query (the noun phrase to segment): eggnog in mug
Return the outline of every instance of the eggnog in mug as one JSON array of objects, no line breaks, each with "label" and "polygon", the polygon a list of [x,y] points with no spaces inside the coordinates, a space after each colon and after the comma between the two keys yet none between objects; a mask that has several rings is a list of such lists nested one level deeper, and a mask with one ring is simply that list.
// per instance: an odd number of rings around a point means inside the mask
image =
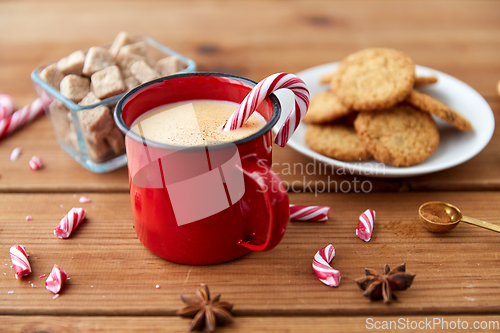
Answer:
[{"label": "eggnog in mug", "polygon": [[132,125],[131,130],[145,138],[152,141],[171,145],[184,146],[198,146],[219,144],[223,142],[231,142],[240,140],[255,133],[265,126],[266,121],[258,112],[254,112],[241,128],[231,131],[222,131],[222,127],[232,114],[237,108],[239,104],[233,102],[217,100],[192,100],[176,103],[163,105],[147,112],[139,117]]}]

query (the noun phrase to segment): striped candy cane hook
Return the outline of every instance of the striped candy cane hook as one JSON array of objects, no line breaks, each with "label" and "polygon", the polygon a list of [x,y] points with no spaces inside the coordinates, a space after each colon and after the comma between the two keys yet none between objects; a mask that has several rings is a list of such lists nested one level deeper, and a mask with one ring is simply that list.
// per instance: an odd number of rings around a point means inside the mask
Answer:
[{"label": "striped candy cane hook", "polygon": [[273,92],[280,89],[289,89],[295,94],[295,105],[276,135],[274,142],[283,147],[284,147],[298,126],[305,115],[309,105],[310,96],[306,84],[300,78],[295,75],[287,73],[278,73],[270,76],[259,82],[245,98],[243,101],[227,121],[223,128],[226,131],[234,130],[241,127],[260,104],[263,101]]}]

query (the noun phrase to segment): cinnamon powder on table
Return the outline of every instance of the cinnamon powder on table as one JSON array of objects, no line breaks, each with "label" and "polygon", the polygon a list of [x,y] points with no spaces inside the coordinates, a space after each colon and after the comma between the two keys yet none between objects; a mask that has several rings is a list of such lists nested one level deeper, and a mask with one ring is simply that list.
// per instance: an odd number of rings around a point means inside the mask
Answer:
[{"label": "cinnamon powder on table", "polygon": [[421,211],[422,216],[430,221],[435,223],[446,224],[452,223],[453,221],[445,210],[441,207],[437,207],[427,206],[429,207],[424,207]]}]

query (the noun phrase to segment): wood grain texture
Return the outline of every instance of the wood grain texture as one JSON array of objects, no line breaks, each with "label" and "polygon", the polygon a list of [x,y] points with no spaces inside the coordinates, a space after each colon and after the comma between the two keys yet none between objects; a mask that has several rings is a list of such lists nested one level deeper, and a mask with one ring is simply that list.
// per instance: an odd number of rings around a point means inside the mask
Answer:
[{"label": "wood grain texture", "polygon": [[[218,327],[216,332],[271,332],[278,333],[285,332],[289,333],[298,332],[366,332],[368,328],[375,330],[386,325],[399,332],[411,331],[411,327],[421,327],[418,332],[456,332],[457,328],[451,330],[452,325],[458,325],[462,327],[484,326],[486,330],[493,331],[500,326],[500,316],[444,316],[436,317],[435,325],[425,324],[434,321],[433,317],[415,316],[399,317],[391,316],[349,317],[236,317],[233,323],[224,327]],[[118,333],[139,332],[187,332],[189,320],[180,318],[165,317],[135,316],[122,317],[118,316],[87,317],[75,316],[0,316],[0,321],[5,326],[3,333],[16,332],[31,333],[37,332],[60,333],[98,332],[109,333],[114,332]]]},{"label": "wood grain texture", "polygon": [[[229,72],[258,80],[277,71],[295,72],[320,64],[339,60],[354,51],[371,46],[393,47],[406,52],[419,64],[440,70],[463,80],[484,95],[498,118],[500,110],[500,102],[494,88],[500,76],[498,57],[500,47],[500,3],[493,1],[453,1],[431,1],[422,6],[417,2],[388,1],[289,1],[286,5],[281,1],[171,1],[167,2],[145,1],[138,3],[131,1],[52,1],[9,1],[0,3],[0,31],[7,32],[0,35],[0,91],[12,95],[19,108],[37,97],[29,76],[34,68],[59,59],[76,50],[109,43],[120,29],[135,34],[146,34],[195,60],[200,70]],[[46,120],[41,119],[0,143],[0,192],[128,191],[126,169],[103,175],[92,174],[70,158],[58,145]],[[500,136],[495,134],[490,144],[476,157],[460,166],[431,175],[402,179],[369,179],[373,191],[474,190],[500,190],[500,170],[496,167],[500,153]],[[287,164],[306,166],[314,161],[288,148],[276,148],[274,154],[275,170],[289,186],[291,191],[309,191],[316,186],[333,181],[331,188],[341,192],[368,179],[328,170],[328,175],[287,172]],[[24,165],[35,152],[45,158],[47,167],[43,172],[32,173]],[[19,161],[12,163],[5,158],[17,146],[25,147],[25,153]]]},{"label": "wood grain texture", "polygon": [[[429,234],[418,221],[417,208],[427,200],[446,200],[460,207],[464,214],[500,224],[500,138],[497,132],[482,153],[460,166],[431,175],[398,179],[379,179],[340,174],[327,168],[327,172],[287,171],[288,165],[314,165],[314,161],[288,148],[274,150],[275,171],[290,187],[290,203],[332,206],[331,218],[325,223],[290,222],[283,241],[271,252],[250,254],[231,263],[209,266],[186,266],[168,262],[150,253],[138,240],[133,229],[126,168],[100,175],[85,170],[58,146],[45,116],[0,142],[0,318],[0,332],[185,332],[189,321],[174,317],[175,310],[182,306],[179,293],[193,294],[199,283],[207,283],[214,293],[235,304],[236,323],[219,331],[324,332],[366,331],[366,317],[382,320],[440,318],[449,319],[499,321],[500,306],[500,270],[497,264],[500,253],[498,234],[463,224],[446,235]],[[258,80],[278,71],[295,72],[317,65],[340,60],[350,53],[366,47],[392,47],[408,53],[416,63],[445,72],[469,84],[486,98],[498,120],[500,115],[500,99],[494,90],[500,77],[500,2],[490,0],[380,1],[272,1],[174,0],[170,1],[29,0],[0,2],[0,91],[11,95],[19,108],[37,98],[30,76],[32,69],[59,59],[78,49],[109,43],[119,31],[148,35],[196,61],[199,70],[227,72]],[[404,262],[416,278],[414,285],[407,291],[398,293],[399,301],[388,306],[365,299],[353,280],[362,276],[364,266],[381,270],[384,264],[396,265]],[[332,264],[343,275],[339,288],[328,288],[318,281],[310,267],[315,252],[331,242],[338,252]],[[51,231],[72,206],[88,208],[88,219],[66,240],[57,239]],[[14,244],[24,244],[31,256],[32,276],[15,280],[7,250]],[[367,207],[377,211],[374,238],[367,244],[353,236],[358,217]],[[57,300],[44,287],[45,275],[57,262],[71,278]],[[345,186],[335,193],[293,193],[313,190],[317,183],[329,181]],[[340,192],[364,181],[370,182],[372,192],[392,192],[363,194]],[[47,167],[37,173],[29,170],[27,163],[34,154],[42,156]],[[13,163],[7,158],[14,147],[24,147],[24,154]],[[89,196],[93,203],[79,204],[79,195]],[[24,221],[27,214],[33,217],[31,222]]]},{"label": "wood grain texture", "polygon": [[[129,196],[125,194],[107,194],[87,193],[93,203],[82,204],[71,194],[1,194],[0,199],[0,258],[0,315],[171,315],[182,306],[179,293],[193,294],[199,283],[207,283],[213,293],[222,293],[222,299],[233,303],[236,315],[268,316],[337,315],[357,316],[380,315],[409,315],[494,314],[500,311],[500,269],[496,263],[500,254],[498,234],[464,224],[446,234],[436,235],[425,230],[418,220],[417,209],[426,200],[443,200],[455,204],[467,215],[500,224],[500,194],[479,192],[437,192],[433,193],[377,194],[323,194],[317,197],[312,194],[291,194],[290,202],[296,204],[332,206],[329,222],[323,223],[290,222],[283,241],[273,250],[265,253],[253,253],[228,263],[209,266],[194,266],[174,264],[151,254],[136,238],[132,224]],[[365,267],[381,270],[384,264],[397,265],[406,262],[408,271],[417,275],[414,284],[409,290],[397,293],[399,301],[388,306],[380,302],[370,302],[353,280],[363,276]],[[330,243],[336,247],[337,255],[331,265],[343,274],[339,288],[329,288],[318,281],[311,268],[314,253]],[[68,210],[74,206],[88,209],[88,217],[67,240],[59,239],[53,235],[53,229]],[[7,250],[14,244],[23,244],[29,254],[33,272],[31,276],[15,280]],[[59,298],[52,300],[53,295],[44,288],[44,279],[37,276],[48,273],[55,263],[65,270],[70,278]],[[368,207],[377,212],[373,238],[368,244],[354,236],[358,217]],[[25,222],[25,215],[32,215],[33,221]]]}]

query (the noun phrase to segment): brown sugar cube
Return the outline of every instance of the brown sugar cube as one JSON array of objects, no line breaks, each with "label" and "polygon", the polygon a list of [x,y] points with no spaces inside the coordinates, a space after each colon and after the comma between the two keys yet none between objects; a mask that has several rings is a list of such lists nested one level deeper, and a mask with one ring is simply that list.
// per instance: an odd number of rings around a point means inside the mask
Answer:
[{"label": "brown sugar cube", "polygon": [[134,63],[130,68],[130,70],[134,76],[140,83],[144,83],[160,77],[160,75],[157,71],[153,69],[143,60]]},{"label": "brown sugar cube", "polygon": [[109,51],[113,57],[117,56],[120,49],[122,47],[130,43],[130,41],[128,33],[122,31],[116,36],[109,50]]},{"label": "brown sugar cube", "polygon": [[121,46],[120,52],[130,53],[142,56],[142,57],[146,57],[147,55],[147,43],[144,41],[126,45],[122,47]]},{"label": "brown sugar cube", "polygon": [[116,66],[110,66],[93,74],[91,77],[93,88],[95,94],[98,98],[102,99],[122,93],[126,91],[126,88],[121,75],[120,69]]},{"label": "brown sugar cube", "polygon": [[[95,143],[104,138],[114,125],[114,122],[108,107],[104,105],[101,105],[92,109],[76,111],[84,135],[89,137],[89,139]],[[101,101],[97,98],[93,92],[89,92],[78,105],[93,105]]]},{"label": "brown sugar cube", "polygon": [[140,84],[140,83],[134,76],[130,76],[125,78],[124,82],[128,91],[134,88]]},{"label": "brown sugar cube", "polygon": [[90,79],[73,74],[69,74],[64,77],[61,81],[60,86],[60,90],[61,94],[76,103],[80,102],[85,95],[87,95],[90,90]]},{"label": "brown sugar cube", "polygon": [[117,62],[125,77],[131,76],[130,68],[132,64],[136,62],[141,60],[145,60],[145,57],[142,56],[137,54],[131,53],[121,48],[116,59]]},{"label": "brown sugar cube", "polygon": [[109,66],[115,65],[115,61],[114,58],[109,51],[104,48],[100,47],[91,47],[88,51],[85,60],[83,70],[83,74],[90,77],[92,74]]},{"label": "brown sugar cube", "polygon": [[91,90],[78,104],[84,106],[95,104],[101,101]]},{"label": "brown sugar cube", "polygon": [[102,140],[96,143],[97,142],[92,142],[85,138],[86,139],[84,139],[87,152],[88,155],[91,160],[95,162],[99,162],[103,160],[109,152],[110,148],[106,141]]},{"label": "brown sugar cube", "polygon": [[83,68],[85,59],[85,53],[80,50],[74,52],[68,56],[62,59],[57,62],[57,68],[65,75],[71,74],[82,75]]},{"label": "brown sugar cube", "polygon": [[170,56],[159,60],[156,64],[155,67],[156,71],[157,71],[163,76],[165,76],[173,74],[178,72],[186,67],[185,65],[178,57],[174,56]]},{"label": "brown sugar cube", "polygon": [[69,128],[69,130],[65,138],[65,141],[75,148],[77,150],[79,150],[78,143],[77,135],[76,132],[75,127],[73,123],[70,123]]},{"label": "brown sugar cube", "polygon": [[40,72],[39,77],[47,83],[58,90],[59,90],[61,80],[62,80],[64,76],[57,67],[55,63],[50,65],[45,68]]},{"label": "brown sugar cube", "polygon": [[95,133],[94,137],[98,138],[100,137],[104,137],[111,128],[114,123],[109,108],[102,105],[92,109],[78,111],[77,113],[80,123],[82,130],[87,133]]},{"label": "brown sugar cube", "polygon": [[59,100],[53,100],[49,107],[50,111],[50,119],[55,133],[58,139],[65,139],[68,134],[70,125],[70,121],[71,117],[69,109]]},{"label": "brown sugar cube", "polygon": [[125,141],[124,136],[120,129],[115,125],[114,126],[106,137],[105,140],[109,145],[115,154],[119,154],[120,153],[124,150],[125,146]]}]

